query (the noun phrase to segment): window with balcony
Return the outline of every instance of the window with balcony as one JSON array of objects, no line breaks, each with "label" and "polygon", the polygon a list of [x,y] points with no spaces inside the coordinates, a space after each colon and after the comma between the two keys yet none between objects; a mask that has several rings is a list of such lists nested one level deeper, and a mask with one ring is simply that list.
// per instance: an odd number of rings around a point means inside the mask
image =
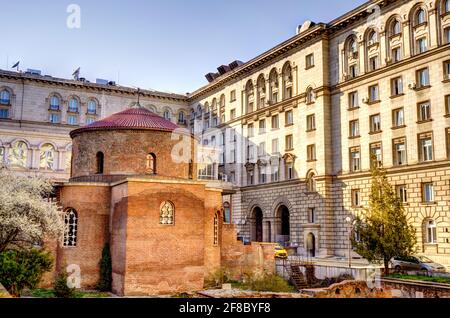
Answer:
[{"label": "window with balcony", "polygon": [[373,133],[377,133],[381,132],[381,118],[380,114],[378,114],[370,116],[370,132]]},{"label": "window with balcony", "polygon": [[406,165],[407,163],[406,142],[406,138],[399,138],[393,140],[393,155],[394,163],[393,161],[394,166],[399,166]]},{"label": "window with balcony", "polygon": [[355,138],[360,136],[359,124],[359,120],[353,120],[349,122],[349,137],[351,138]]},{"label": "window with balcony", "polygon": [[402,77],[397,77],[391,80],[391,93],[393,97],[401,95],[403,95],[403,82]]},{"label": "window with balcony", "polygon": [[431,133],[427,133],[425,134],[421,134],[418,136],[419,146],[419,158],[420,162],[426,162],[433,161],[433,144],[432,135]]},{"label": "window with balcony", "polygon": [[404,112],[404,108],[399,108],[392,111],[393,127],[394,128],[399,128],[404,126],[405,125]]},{"label": "window with balcony", "polygon": [[350,171],[353,172],[357,172],[361,170],[361,164],[360,147],[355,147],[350,149]]},{"label": "window with balcony", "polygon": [[432,120],[431,113],[431,106],[430,102],[426,101],[427,102],[422,102],[418,104],[418,121],[419,123],[424,122],[426,122]]}]

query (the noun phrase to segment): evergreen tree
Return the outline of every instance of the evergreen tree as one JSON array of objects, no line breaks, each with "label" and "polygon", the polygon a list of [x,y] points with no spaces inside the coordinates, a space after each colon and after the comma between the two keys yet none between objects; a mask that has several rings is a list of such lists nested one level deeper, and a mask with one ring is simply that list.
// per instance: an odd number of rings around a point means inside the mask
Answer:
[{"label": "evergreen tree", "polygon": [[109,244],[106,244],[102,252],[102,258],[100,262],[100,279],[98,284],[97,285],[97,289],[104,292],[111,291],[112,287],[112,267],[110,249]]},{"label": "evergreen tree", "polygon": [[[356,218],[355,229],[359,235],[359,240],[352,239],[353,246],[356,248],[356,252],[371,262],[383,263],[385,274],[389,275],[389,263],[392,257],[405,257],[409,256],[415,252],[416,238],[416,233],[414,227],[408,223],[407,217],[401,201],[387,179],[386,172],[376,164],[372,164],[371,172],[372,178],[371,191],[369,199],[369,206],[362,214]],[[372,162],[376,162],[375,158]]]}]

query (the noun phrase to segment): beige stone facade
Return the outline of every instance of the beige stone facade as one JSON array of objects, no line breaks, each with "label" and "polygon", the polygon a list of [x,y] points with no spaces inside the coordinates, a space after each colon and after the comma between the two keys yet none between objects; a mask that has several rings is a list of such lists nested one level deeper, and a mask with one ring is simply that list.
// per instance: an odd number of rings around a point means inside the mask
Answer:
[{"label": "beige stone facade", "polygon": [[[293,37],[246,63],[232,63],[213,75],[209,84],[186,96],[142,91],[141,105],[155,105],[161,115],[168,106],[176,122],[181,109],[185,112],[188,127],[200,137],[205,148],[216,147],[222,155],[202,163],[199,179],[225,179],[234,183],[236,193],[224,196],[223,201],[230,204],[234,222],[238,227],[240,237],[245,240],[277,241],[297,247],[300,254],[315,256],[347,255],[349,226],[345,217],[356,215],[367,202],[370,185],[368,173],[371,153],[376,154],[402,198],[411,221],[417,229],[419,251],[450,267],[450,76],[450,1],[389,0],[369,2],[328,23],[308,23]],[[63,107],[75,93],[81,100],[80,123],[85,123],[87,103],[92,96],[99,100],[100,118],[135,102],[137,97],[136,91],[121,87],[109,87],[52,79],[46,79],[1,72],[1,86],[12,90],[10,119],[0,121],[0,144],[7,158],[15,141],[24,140],[28,142],[28,167],[37,172],[39,148],[43,142],[53,142],[58,151],[59,165],[52,174],[58,178],[68,177],[65,164],[70,143],[65,109],[61,114],[61,124],[48,124],[49,96],[54,92],[60,93]],[[22,110],[22,91],[25,97]]]}]

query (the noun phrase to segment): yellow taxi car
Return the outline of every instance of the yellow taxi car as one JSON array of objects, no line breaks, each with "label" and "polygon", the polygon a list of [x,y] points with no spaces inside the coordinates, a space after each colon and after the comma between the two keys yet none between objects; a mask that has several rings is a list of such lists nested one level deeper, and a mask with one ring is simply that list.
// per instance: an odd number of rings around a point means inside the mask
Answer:
[{"label": "yellow taxi car", "polygon": [[275,248],[275,258],[287,258],[288,256],[288,254],[285,248],[280,245],[276,245]]}]

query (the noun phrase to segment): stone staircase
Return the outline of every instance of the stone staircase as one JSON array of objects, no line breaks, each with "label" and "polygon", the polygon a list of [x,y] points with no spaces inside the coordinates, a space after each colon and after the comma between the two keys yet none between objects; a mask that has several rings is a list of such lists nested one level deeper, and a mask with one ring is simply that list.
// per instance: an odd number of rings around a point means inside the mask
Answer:
[{"label": "stone staircase", "polygon": [[291,281],[294,285],[297,290],[299,291],[303,289],[308,288],[308,285],[304,275],[300,270],[300,266],[304,264],[299,264],[296,262],[292,262],[288,260],[284,260],[284,266],[289,276]]}]

